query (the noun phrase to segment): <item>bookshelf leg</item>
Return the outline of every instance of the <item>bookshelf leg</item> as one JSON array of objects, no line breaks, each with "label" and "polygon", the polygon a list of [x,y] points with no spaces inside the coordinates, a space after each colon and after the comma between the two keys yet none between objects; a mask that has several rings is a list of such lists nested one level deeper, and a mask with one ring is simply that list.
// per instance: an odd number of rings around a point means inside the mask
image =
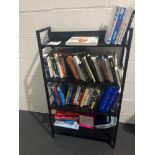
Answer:
[{"label": "bookshelf leg", "polygon": [[55,136],[54,123],[54,115],[52,113],[51,118],[51,134],[54,139]]}]

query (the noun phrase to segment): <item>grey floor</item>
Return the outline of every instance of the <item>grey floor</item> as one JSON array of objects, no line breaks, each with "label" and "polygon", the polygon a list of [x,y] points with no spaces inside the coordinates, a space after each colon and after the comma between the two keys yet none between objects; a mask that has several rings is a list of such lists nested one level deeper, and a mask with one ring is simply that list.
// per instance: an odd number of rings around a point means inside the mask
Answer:
[{"label": "grey floor", "polygon": [[19,112],[20,120],[19,118],[20,140],[19,138],[20,144],[20,151],[19,149],[20,155],[75,155],[87,155],[85,154],[92,155],[134,155],[135,153],[135,132],[134,125],[120,123],[118,131],[118,134],[117,141],[115,149],[113,149],[106,143],[99,141],[92,140],[88,139],[74,137],[57,134],[54,140],[53,138],[52,138],[48,130],[48,119],[46,114],[36,113],[21,111]]}]

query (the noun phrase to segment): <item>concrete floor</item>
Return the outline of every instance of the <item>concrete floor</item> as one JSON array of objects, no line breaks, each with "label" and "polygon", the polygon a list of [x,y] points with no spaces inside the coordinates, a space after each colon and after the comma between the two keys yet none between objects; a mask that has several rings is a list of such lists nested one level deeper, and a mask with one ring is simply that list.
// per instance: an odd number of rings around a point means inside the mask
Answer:
[{"label": "concrete floor", "polygon": [[19,118],[20,140],[19,138],[20,144],[20,155],[74,155],[87,155],[85,154],[92,155],[134,155],[135,153],[135,129],[134,125],[120,123],[119,127],[118,132],[117,140],[115,149],[113,149],[106,143],[99,141],[69,136],[58,134],[55,135],[57,136],[53,139],[50,135],[48,128],[48,119],[47,114],[44,114],[32,112],[21,111],[19,112],[20,120]]}]

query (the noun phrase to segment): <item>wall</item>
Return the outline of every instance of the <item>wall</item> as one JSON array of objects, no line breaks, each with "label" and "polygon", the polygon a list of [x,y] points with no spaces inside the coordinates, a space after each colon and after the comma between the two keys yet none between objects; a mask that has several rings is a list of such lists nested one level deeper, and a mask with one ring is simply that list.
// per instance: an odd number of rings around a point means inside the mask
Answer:
[{"label": "wall", "polygon": [[[82,0],[38,0],[20,0],[20,10],[19,14],[20,22],[20,34],[19,38],[20,44],[19,56],[20,72],[19,77],[20,75],[20,110],[24,110],[42,112],[47,112],[46,100],[40,63],[37,44],[35,30],[49,26],[53,27],[51,29],[56,31],[75,30],[98,30],[101,25],[108,25],[110,20],[110,15],[113,6],[117,5],[130,6],[134,6],[134,0],[125,0],[127,1],[119,0]],[[135,104],[134,87],[135,83],[134,79],[135,75],[135,53],[134,38],[133,38],[131,50],[131,54],[129,60],[129,64],[123,99],[123,103],[121,111],[121,116],[120,121],[125,122],[134,123]]]}]

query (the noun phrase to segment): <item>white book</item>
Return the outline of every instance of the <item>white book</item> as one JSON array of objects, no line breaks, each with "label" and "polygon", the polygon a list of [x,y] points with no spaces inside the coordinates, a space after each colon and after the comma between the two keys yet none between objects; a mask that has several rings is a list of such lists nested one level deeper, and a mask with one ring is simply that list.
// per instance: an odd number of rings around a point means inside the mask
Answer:
[{"label": "white book", "polygon": [[81,59],[83,59],[86,65],[87,66],[85,66],[89,75],[94,82],[96,82],[96,81],[92,72],[89,65],[88,64],[87,59],[86,61],[86,56],[85,56]]},{"label": "white book", "polygon": [[73,56],[73,60],[79,75],[81,79],[81,80],[86,81],[86,80],[82,72],[80,67],[79,66],[81,63],[78,57],[79,56]]},{"label": "white book", "polygon": [[110,42],[111,38],[110,38],[112,31],[114,23],[116,16],[116,12],[118,8],[116,6],[114,9],[113,7],[112,14],[111,15],[112,19],[109,25],[110,26],[107,26],[106,30],[105,39],[104,40],[106,44],[110,44]]},{"label": "white book", "polygon": [[58,70],[60,78],[63,78],[63,76],[60,64],[58,57],[58,54],[54,54],[54,56]]},{"label": "white book", "polygon": [[76,105],[79,105],[78,99],[80,94],[81,88],[79,85],[78,87],[75,95],[74,102]]},{"label": "white book", "polygon": [[65,45],[76,45],[74,46],[79,45],[83,45],[81,46],[86,45],[90,45],[97,46],[98,45],[98,41],[99,37],[97,36],[87,37],[89,36],[73,36],[75,37],[71,37],[67,42],[66,40]]},{"label": "white book", "polygon": [[127,13],[123,22],[124,23],[121,31],[118,39],[117,44],[121,45],[120,44],[122,43],[123,39],[124,36],[128,25],[133,11],[133,9],[134,8],[130,7],[127,9]]},{"label": "white book", "polygon": [[106,40],[106,43],[109,44],[110,44],[111,39],[113,34],[114,28],[115,30],[115,25],[116,25],[119,13],[120,7],[117,6],[115,10],[115,13],[112,26],[111,25],[111,30]]},{"label": "white book", "polygon": [[99,67],[97,63],[97,62],[96,58],[98,57],[91,57],[92,60],[94,64],[97,74],[99,78],[100,82],[103,82],[104,80]]},{"label": "white book", "polygon": [[110,81],[113,82],[114,82],[114,81],[111,68],[110,66],[110,62],[109,62],[108,58],[105,58],[105,61],[107,69],[108,76]]}]

